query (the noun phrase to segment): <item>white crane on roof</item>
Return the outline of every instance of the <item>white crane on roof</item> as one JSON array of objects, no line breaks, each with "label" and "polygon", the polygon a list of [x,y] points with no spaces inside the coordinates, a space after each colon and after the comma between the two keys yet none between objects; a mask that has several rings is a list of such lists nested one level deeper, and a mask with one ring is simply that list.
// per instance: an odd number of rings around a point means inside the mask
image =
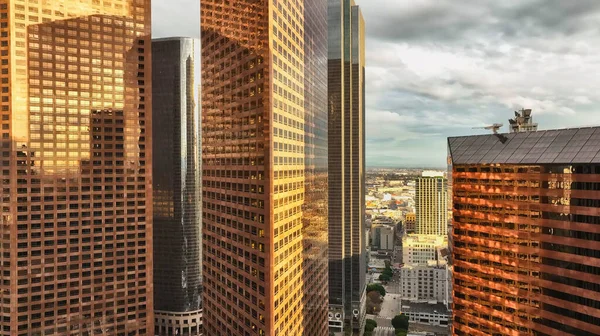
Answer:
[{"label": "white crane on roof", "polygon": [[473,129],[481,129],[492,130],[494,134],[498,134],[498,130],[502,127],[503,127],[503,124],[499,123],[495,123],[495,124],[487,126],[481,127],[473,127]]}]

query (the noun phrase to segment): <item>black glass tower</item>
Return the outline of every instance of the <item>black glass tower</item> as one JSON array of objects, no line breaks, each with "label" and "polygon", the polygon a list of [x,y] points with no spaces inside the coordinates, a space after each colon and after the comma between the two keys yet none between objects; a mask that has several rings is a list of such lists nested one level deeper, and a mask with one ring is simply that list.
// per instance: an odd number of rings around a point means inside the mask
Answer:
[{"label": "black glass tower", "polygon": [[364,229],[365,195],[364,183],[365,159],[365,141],[364,118],[365,92],[364,79],[365,67],[364,44],[364,21],[359,7],[351,0],[328,0],[328,97],[329,119],[328,123],[329,153],[329,271],[329,322],[330,330],[336,332],[349,329],[360,334],[364,327],[366,298],[365,293],[366,253]]},{"label": "black glass tower", "polygon": [[167,38],[152,40],[153,78],[153,92],[154,98],[153,115],[154,119],[153,128],[154,139],[152,148],[159,154],[154,157],[153,169],[154,219],[154,257],[155,335],[196,335],[200,333],[201,319],[201,212],[199,152],[200,139],[199,128],[199,115],[194,98],[194,59],[195,41],[190,38]]}]

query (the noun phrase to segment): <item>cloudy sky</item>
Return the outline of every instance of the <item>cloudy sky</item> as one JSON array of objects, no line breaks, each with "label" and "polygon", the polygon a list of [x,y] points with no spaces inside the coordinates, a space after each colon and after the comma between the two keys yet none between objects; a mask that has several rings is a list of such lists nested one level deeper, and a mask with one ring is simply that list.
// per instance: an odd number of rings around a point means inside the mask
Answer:
[{"label": "cloudy sky", "polygon": [[[367,166],[392,166],[443,167],[446,160],[446,137],[487,132],[471,128],[496,123],[507,124],[515,109],[531,108],[541,129],[600,125],[600,18],[600,0],[460,0],[355,0],[362,8],[366,23],[367,43]],[[199,0],[153,0],[154,36],[199,36],[198,18]]]}]

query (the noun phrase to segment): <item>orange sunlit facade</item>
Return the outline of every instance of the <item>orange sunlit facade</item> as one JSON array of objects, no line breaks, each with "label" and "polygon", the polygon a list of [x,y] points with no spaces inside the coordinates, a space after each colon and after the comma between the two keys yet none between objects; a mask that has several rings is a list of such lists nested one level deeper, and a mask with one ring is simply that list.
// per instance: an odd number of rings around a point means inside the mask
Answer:
[{"label": "orange sunlit facade", "polygon": [[206,335],[326,335],[327,331],[327,70],[327,8],[325,0],[288,1],[284,0],[238,1],[203,0],[201,4],[202,68],[202,116],[203,280],[203,327]]},{"label": "orange sunlit facade", "polygon": [[149,335],[153,332],[151,255],[152,236],[150,116],[145,113],[150,110],[150,0],[66,1],[11,0],[0,2],[0,45],[2,101],[0,105],[0,186],[2,190],[0,201],[0,310],[0,335]]},{"label": "orange sunlit facade", "polygon": [[544,335],[570,335],[587,336],[600,335],[600,127],[451,138],[449,147],[452,158],[453,198],[453,248],[454,270],[453,301],[453,335]]}]

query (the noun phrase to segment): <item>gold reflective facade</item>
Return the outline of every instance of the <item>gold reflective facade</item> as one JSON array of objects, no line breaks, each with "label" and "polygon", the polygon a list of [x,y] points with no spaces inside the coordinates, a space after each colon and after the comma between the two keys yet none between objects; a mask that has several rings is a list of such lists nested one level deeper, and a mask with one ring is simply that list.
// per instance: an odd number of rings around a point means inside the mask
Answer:
[{"label": "gold reflective facade", "polygon": [[1,242],[0,277],[0,335],[151,335],[153,328],[152,303],[151,181],[150,110],[150,0],[78,1],[12,0],[0,2],[0,45],[2,101],[0,107],[1,199],[0,236]]},{"label": "gold reflective facade", "polygon": [[327,197],[326,26],[326,2],[322,0],[292,1],[231,1],[207,0],[201,2],[202,66],[203,238],[204,332],[210,335],[327,335]]},{"label": "gold reflective facade", "polygon": [[590,336],[600,334],[600,128],[577,129],[472,137],[450,138],[449,144],[453,162],[453,263],[454,267],[453,304],[453,335],[542,335],[567,335]]}]

